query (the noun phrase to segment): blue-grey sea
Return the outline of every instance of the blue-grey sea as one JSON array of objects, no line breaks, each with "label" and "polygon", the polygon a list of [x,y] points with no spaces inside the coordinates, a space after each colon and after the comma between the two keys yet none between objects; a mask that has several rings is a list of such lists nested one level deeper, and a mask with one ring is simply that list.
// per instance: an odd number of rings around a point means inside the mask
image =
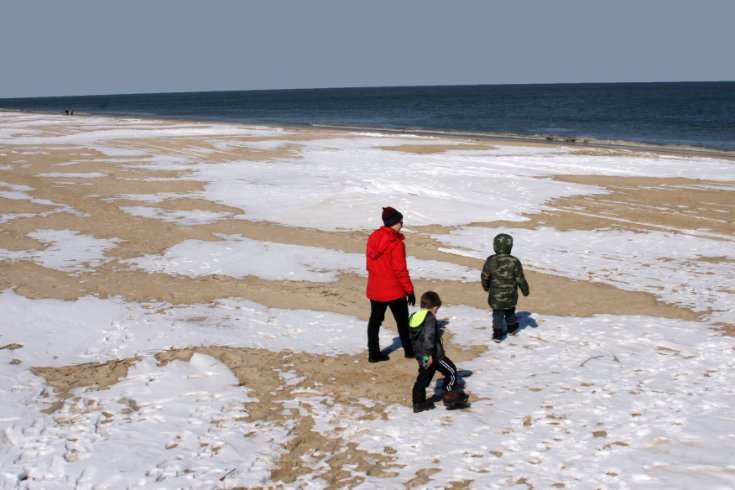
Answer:
[{"label": "blue-grey sea", "polygon": [[104,114],[282,125],[330,125],[382,129],[414,129],[550,137],[579,141],[587,139],[637,142],[664,145],[681,145],[735,151],[735,82],[678,82],[671,83],[558,84],[345,88],[143,94],[7,99],[0,99],[0,108],[63,113],[68,109],[78,113]]}]

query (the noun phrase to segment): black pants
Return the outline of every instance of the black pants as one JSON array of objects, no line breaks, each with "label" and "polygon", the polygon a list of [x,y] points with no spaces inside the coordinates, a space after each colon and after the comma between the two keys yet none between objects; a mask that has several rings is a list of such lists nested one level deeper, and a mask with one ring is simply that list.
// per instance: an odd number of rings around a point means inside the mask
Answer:
[{"label": "black pants", "polygon": [[426,401],[426,388],[430,385],[434,375],[438,371],[444,375],[444,380],[443,391],[456,391],[457,369],[454,363],[447,357],[443,357],[438,361],[434,361],[427,369],[420,365],[417,378],[413,387],[412,396],[413,405]]},{"label": "black pants", "polygon": [[516,308],[511,308],[509,309],[493,309],[492,316],[492,324],[494,332],[498,332],[499,334],[503,334],[507,332],[507,326],[503,322],[504,318],[507,325],[513,325],[519,323],[515,314]]},{"label": "black pants", "polygon": [[410,339],[408,320],[409,314],[407,300],[403,297],[389,302],[382,302],[370,300],[371,306],[371,314],[368,323],[367,332],[369,357],[377,357],[380,353],[378,331],[384,320],[386,310],[389,306],[396,322],[398,331],[402,346],[407,356],[413,357],[413,351]]}]

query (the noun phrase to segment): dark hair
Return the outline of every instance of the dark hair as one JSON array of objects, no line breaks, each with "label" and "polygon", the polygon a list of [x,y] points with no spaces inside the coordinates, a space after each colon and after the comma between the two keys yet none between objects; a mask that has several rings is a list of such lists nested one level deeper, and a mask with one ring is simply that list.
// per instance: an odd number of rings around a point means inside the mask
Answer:
[{"label": "dark hair", "polygon": [[427,291],[421,296],[420,301],[420,307],[424,309],[430,309],[434,307],[441,307],[442,303],[441,299],[437,293],[433,291]]}]

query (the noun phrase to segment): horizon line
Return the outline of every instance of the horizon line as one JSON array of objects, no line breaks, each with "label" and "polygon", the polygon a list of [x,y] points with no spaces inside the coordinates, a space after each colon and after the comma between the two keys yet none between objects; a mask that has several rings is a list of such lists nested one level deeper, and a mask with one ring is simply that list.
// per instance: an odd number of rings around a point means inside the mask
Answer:
[{"label": "horizon line", "polygon": [[378,89],[405,88],[473,87],[535,86],[589,85],[631,85],[654,84],[701,83],[733,83],[735,80],[681,80],[677,81],[627,81],[605,82],[554,82],[540,83],[536,82],[518,83],[476,84],[477,83],[459,84],[415,85],[385,85],[365,86],[313,87],[277,88],[239,89],[189,90],[168,91],[108,93],[65,95],[44,95],[30,96],[0,97],[1,100],[60,98],[85,97],[116,96],[143,95],[162,95],[208,93],[249,92],[276,92],[299,91],[341,90]]}]

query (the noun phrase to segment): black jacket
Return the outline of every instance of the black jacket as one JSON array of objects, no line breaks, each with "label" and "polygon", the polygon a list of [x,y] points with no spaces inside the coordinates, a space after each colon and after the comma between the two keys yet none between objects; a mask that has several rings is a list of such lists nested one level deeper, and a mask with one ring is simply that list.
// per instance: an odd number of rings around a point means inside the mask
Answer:
[{"label": "black jacket", "polygon": [[412,314],[409,318],[409,327],[410,335],[416,358],[423,366],[424,356],[431,356],[434,362],[438,361],[445,357],[445,353],[442,340],[443,329],[439,326],[435,315],[426,309],[422,309]]}]

